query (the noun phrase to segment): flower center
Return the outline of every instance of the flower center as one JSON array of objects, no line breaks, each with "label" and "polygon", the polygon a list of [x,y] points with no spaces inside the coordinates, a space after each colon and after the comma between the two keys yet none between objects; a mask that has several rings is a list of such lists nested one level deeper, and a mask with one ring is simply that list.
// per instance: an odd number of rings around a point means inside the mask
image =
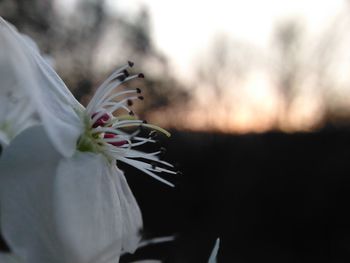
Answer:
[{"label": "flower center", "polygon": [[[85,127],[85,131],[80,138],[77,146],[78,150],[102,153],[112,162],[118,160],[131,165],[166,184],[173,186],[173,185],[154,173],[165,172],[169,174],[177,174],[172,169],[172,165],[159,159],[159,155],[163,152],[163,150],[147,153],[137,150],[138,147],[147,143],[155,143],[154,136],[158,132],[170,136],[168,132],[161,128],[150,124],[142,120],[137,119],[130,108],[135,100],[143,100],[140,89],[130,89],[114,92],[125,82],[138,78],[144,78],[144,74],[130,75],[126,69],[133,66],[133,62],[128,62],[128,64],[115,71],[107,78],[97,90],[86,109],[84,119]],[[141,131],[148,129],[150,130],[147,136],[143,136]],[[114,115],[115,112],[120,112],[123,111],[127,114],[121,115]]]}]

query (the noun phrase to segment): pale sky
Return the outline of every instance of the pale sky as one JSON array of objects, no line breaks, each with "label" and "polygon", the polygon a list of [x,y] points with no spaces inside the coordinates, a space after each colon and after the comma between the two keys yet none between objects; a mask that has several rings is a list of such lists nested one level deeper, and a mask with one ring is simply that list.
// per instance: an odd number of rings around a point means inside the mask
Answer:
[{"label": "pale sky", "polygon": [[316,31],[322,28],[344,5],[344,0],[249,0],[179,0],[175,1],[153,0],[108,0],[109,5],[125,13],[135,14],[142,5],[147,6],[151,14],[153,34],[157,47],[169,57],[176,68],[182,73],[188,72],[194,60],[203,54],[215,36],[225,33],[229,34],[233,39],[251,43],[262,48],[266,48],[270,40],[271,33],[276,22],[289,17],[297,17],[308,26],[310,31]]},{"label": "pale sky", "polygon": [[[192,68],[197,69],[198,64],[206,55],[217,36],[227,35],[231,39],[248,45],[254,48],[262,54],[270,52],[273,34],[278,23],[297,19],[306,31],[311,44],[317,44],[317,34],[322,33],[337,15],[350,6],[345,0],[182,0],[171,1],[161,0],[106,0],[109,12],[119,12],[130,17],[131,22],[142,7],[146,7],[150,13],[152,34],[155,46],[160,51],[168,58],[174,74],[179,79],[191,82],[193,72]],[[208,124],[204,119],[208,116],[214,120],[211,124],[223,131],[263,131],[270,128],[276,118],[276,114],[281,108],[281,97],[271,80],[271,73],[259,71],[253,71],[246,81],[239,84],[241,100],[235,100],[232,110],[230,104],[234,95],[229,93],[234,85],[227,84],[227,93],[223,98],[228,100],[226,107],[214,105],[211,101],[210,90],[203,92],[196,97],[197,102],[193,103],[193,109],[181,107],[178,111],[178,115],[187,116],[188,128],[204,129],[208,128]],[[315,123],[321,118],[322,102],[317,96],[321,96],[317,91],[301,97],[294,101],[288,117],[296,129],[308,129],[307,125]],[[75,0],[59,0],[59,5],[66,5],[66,10],[73,10],[73,8],[68,8]],[[348,76],[348,67],[343,67]],[[163,122],[164,118],[160,116],[158,121]],[[344,53],[339,54],[345,58]],[[210,111],[214,107],[216,111]],[[176,123],[172,119],[170,123]]]}]

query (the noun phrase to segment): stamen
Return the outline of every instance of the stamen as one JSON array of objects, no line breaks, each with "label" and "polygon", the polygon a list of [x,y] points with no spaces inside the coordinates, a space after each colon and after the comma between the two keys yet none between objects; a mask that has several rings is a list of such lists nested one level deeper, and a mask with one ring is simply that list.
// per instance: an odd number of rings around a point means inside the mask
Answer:
[{"label": "stamen", "polygon": [[155,138],[157,135],[157,131],[153,130],[149,133],[149,137],[151,138]]},{"label": "stamen", "polygon": [[[140,74],[136,75],[130,76],[126,69],[133,66],[133,62],[128,62],[128,64],[120,68],[111,74],[101,85],[97,90],[95,94],[95,95],[90,102],[87,107],[87,112],[91,114],[92,109],[97,106],[109,95],[110,91],[117,87],[123,82],[125,82],[139,77]],[[124,73],[126,72],[127,74]]]},{"label": "stamen", "polygon": [[131,124],[140,124],[144,122],[140,120],[122,120],[124,121],[119,121],[115,122],[112,126],[114,128],[118,128],[123,127],[120,125]]},{"label": "stamen", "polygon": [[134,90],[128,90],[119,92],[114,94],[110,96],[106,99],[105,98],[104,103],[110,102],[117,98],[118,97],[123,96],[121,95],[129,94],[138,93],[136,89],[132,89]]},{"label": "stamen", "polygon": [[132,67],[134,63],[128,62],[128,64],[124,65],[118,69],[113,72],[112,73],[100,86],[97,90],[97,92],[102,89],[111,82],[111,81],[119,76],[124,74],[124,69],[125,71],[128,67]]},{"label": "stamen", "polygon": [[108,113],[109,112],[103,111],[99,111],[101,112],[97,112],[92,115],[91,124],[92,122],[92,127],[96,128],[97,127],[102,125],[96,125],[98,126],[94,127],[95,124],[99,122],[102,123],[103,121],[103,123],[108,121],[111,117]]},{"label": "stamen", "polygon": [[[128,109],[133,105],[135,99],[143,100],[144,96],[137,95],[141,93],[141,88],[129,89],[115,92],[123,83],[138,78],[144,78],[144,73],[130,75],[127,68],[133,66],[132,62],[128,61],[128,64],[113,72],[102,84],[97,90],[91,101],[86,108],[86,112],[90,118],[90,123],[89,130],[85,135],[91,137],[86,139],[86,142],[96,144],[87,149],[99,150],[113,160],[118,160],[133,166],[154,178],[168,185],[173,187],[173,184],[160,177],[154,173],[163,172],[170,174],[178,174],[173,169],[173,165],[159,159],[159,156],[165,153],[165,148],[161,148],[157,151],[149,153],[140,152],[134,148],[149,143],[156,143],[157,141],[153,139],[157,134],[157,132],[170,136],[169,132],[157,126],[149,124],[145,121],[136,119],[132,110]],[[119,110],[124,110],[130,115],[123,115],[114,117],[112,114]],[[147,137],[138,136],[144,128],[151,129]],[[123,128],[133,128],[131,132],[122,131]]]},{"label": "stamen", "polygon": [[130,75],[128,71],[125,69],[124,71],[123,69],[123,74],[127,77]]},{"label": "stamen", "polygon": [[115,79],[117,79],[121,81],[122,82],[128,77],[124,75],[124,72],[123,75],[120,76]]},{"label": "stamen", "polygon": [[128,164],[129,164],[138,169],[149,175],[159,181],[172,187],[174,187],[174,184],[171,183],[160,177],[147,169],[146,169],[145,165],[147,165],[148,164],[139,161],[125,158],[121,157],[120,160]]},{"label": "stamen", "polygon": [[104,112],[99,112],[101,113],[94,113],[92,116],[92,123],[93,123],[92,127],[95,128],[99,126],[104,126],[111,118],[111,117],[108,113]]},{"label": "stamen", "polygon": [[129,101],[135,100],[140,98],[137,96],[133,96],[124,99],[118,102],[112,101],[107,101],[101,104],[100,108],[110,107],[110,109],[106,109],[111,113],[118,109],[119,106],[123,105],[128,104],[128,100]]},{"label": "stamen", "polygon": [[155,167],[157,168],[152,170],[152,171],[157,172],[165,172],[169,174],[173,174],[176,175],[177,173],[177,172],[169,170],[164,168],[159,167]]},{"label": "stamen", "polygon": [[156,163],[152,162],[154,163],[151,163],[152,170],[153,168],[155,170],[157,167]]},{"label": "stamen", "polygon": [[168,137],[172,136],[171,135],[169,132],[162,128],[155,125],[149,124],[143,124],[143,126],[149,128],[160,132],[164,134]]},{"label": "stamen", "polygon": [[105,133],[104,136],[104,141],[115,146],[119,147],[124,145],[128,143],[126,140],[121,140],[120,138],[116,138],[119,136],[114,134],[109,133]]},{"label": "stamen", "polygon": [[[91,112],[97,111],[97,110],[100,106],[101,103],[109,96],[111,91],[117,88],[123,82],[118,79],[116,79],[107,83],[105,87],[102,87],[98,88],[97,92],[88,105],[87,110],[88,108],[88,113],[91,114]],[[127,78],[124,80],[125,81]]]}]

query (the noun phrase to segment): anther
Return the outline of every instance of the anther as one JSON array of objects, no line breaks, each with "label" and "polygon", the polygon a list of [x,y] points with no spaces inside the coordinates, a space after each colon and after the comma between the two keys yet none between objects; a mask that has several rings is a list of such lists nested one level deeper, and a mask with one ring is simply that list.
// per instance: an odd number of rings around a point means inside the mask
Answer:
[{"label": "anther", "polygon": [[140,78],[144,78],[145,77],[143,73],[139,73],[138,76]]},{"label": "anther", "polygon": [[144,97],[142,96],[138,96],[138,99],[143,100],[144,100]]},{"label": "anther", "polygon": [[133,67],[134,66],[134,62],[130,61],[128,61],[128,63],[129,67]]},{"label": "anther", "polygon": [[134,116],[135,115],[133,111],[129,111],[129,115],[132,116]]},{"label": "anther", "polygon": [[128,71],[127,70],[123,70],[123,74],[127,77],[130,75]]},{"label": "anther", "polygon": [[176,174],[181,176],[182,175],[184,174],[180,171],[177,171]]},{"label": "anther", "polygon": [[120,75],[122,76],[117,77],[118,80],[123,81],[127,78],[126,77],[125,75]]},{"label": "anther", "polygon": [[156,163],[153,162],[151,163],[152,169],[156,169],[157,167]]},{"label": "anther", "polygon": [[128,99],[127,101],[127,105],[130,106],[134,105],[133,104],[132,100]]},{"label": "anther", "polygon": [[136,92],[139,93],[141,93],[141,89],[140,88],[136,88]]},{"label": "anther", "polygon": [[143,124],[147,124],[147,121],[145,120],[142,121]]}]

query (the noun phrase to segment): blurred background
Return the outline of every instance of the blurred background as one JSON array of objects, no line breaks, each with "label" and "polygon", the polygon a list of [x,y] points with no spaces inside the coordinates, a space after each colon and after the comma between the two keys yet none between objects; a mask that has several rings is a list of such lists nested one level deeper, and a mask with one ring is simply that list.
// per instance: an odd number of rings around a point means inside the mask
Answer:
[{"label": "blurred background", "polygon": [[350,1],[340,0],[264,0],[168,1],[146,0],[0,0],[0,15],[34,39],[73,93],[83,104],[87,103],[98,86],[109,73],[129,60],[135,62],[134,72],[142,71],[146,76],[144,81],[129,84],[142,88],[146,100],[134,106],[141,117],[172,131],[171,140],[159,140],[169,148],[165,159],[177,163],[183,175],[169,179],[178,185],[171,189],[127,166],[122,166],[142,210],[145,223],[144,237],[148,238],[176,234],[176,241],[142,249],[136,255],[123,257],[122,263],[141,257],[159,258],[167,262],[206,262],[216,238],[222,238],[218,262],[255,262],[264,260],[271,262],[350,262],[350,217],[347,212],[350,195],[350,169],[348,160],[350,153]]}]

